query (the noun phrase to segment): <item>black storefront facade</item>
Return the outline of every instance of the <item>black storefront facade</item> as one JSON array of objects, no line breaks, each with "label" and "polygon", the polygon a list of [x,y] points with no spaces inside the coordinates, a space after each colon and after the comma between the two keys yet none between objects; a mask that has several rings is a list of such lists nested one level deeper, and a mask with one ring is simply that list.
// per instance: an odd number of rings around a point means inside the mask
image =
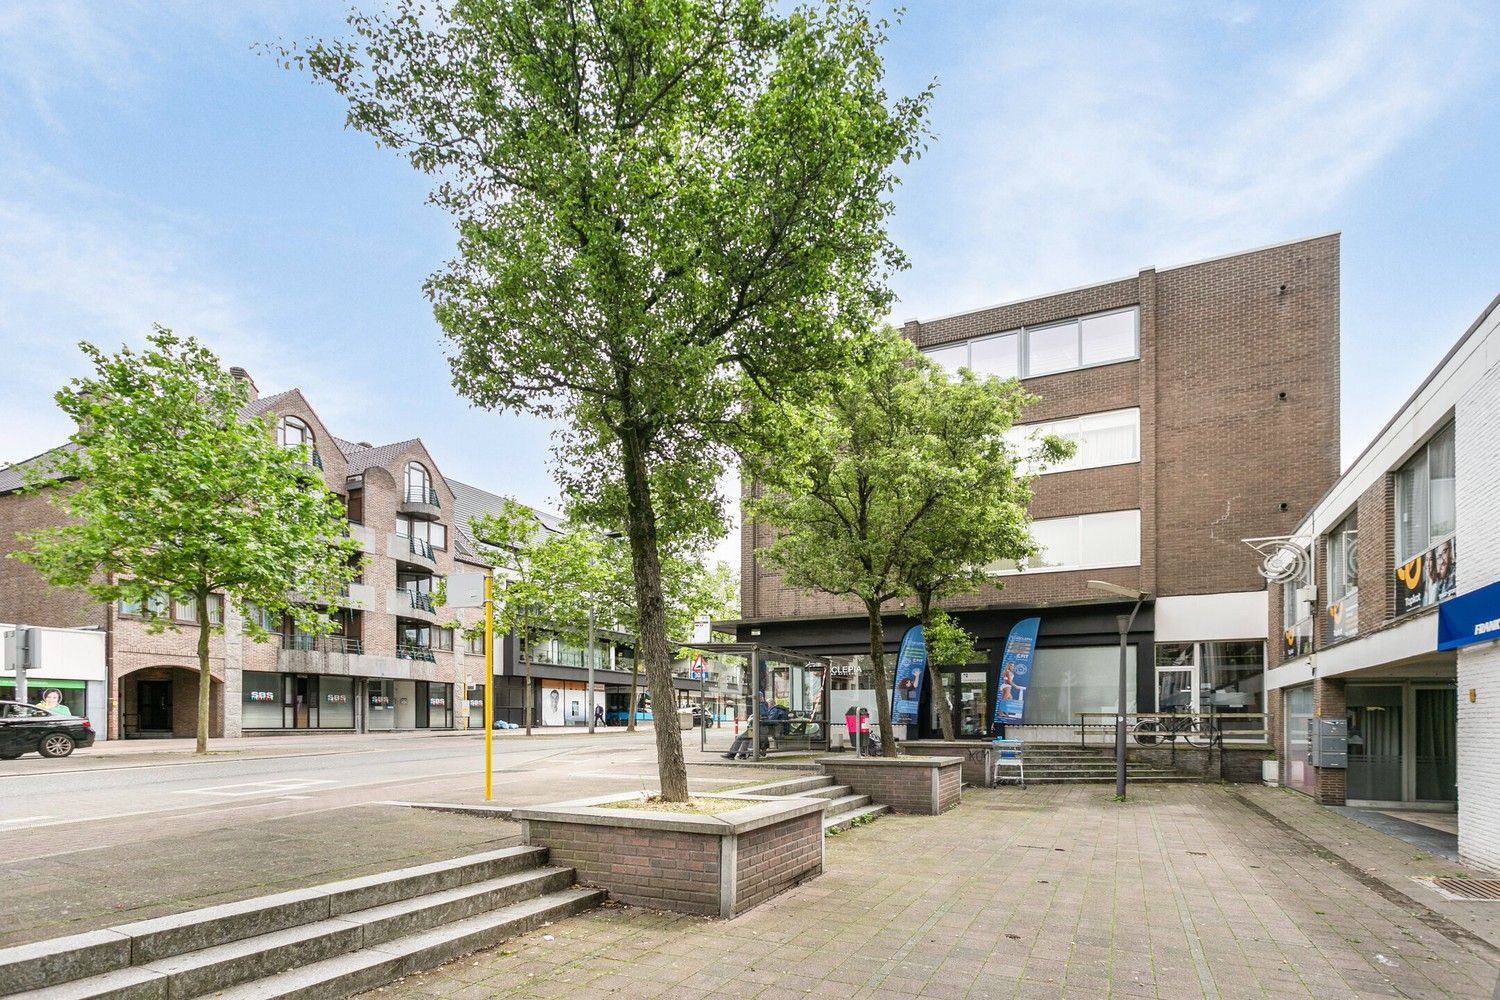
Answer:
[{"label": "black storefront facade", "polygon": [[[1117,615],[1129,615],[1132,605],[1115,601],[1041,607],[999,607],[953,612],[954,619],[977,638],[975,663],[938,665],[953,712],[957,737],[979,739],[993,735],[994,700],[999,682],[1001,657],[1009,631],[1021,620],[1037,616],[1040,621],[1030,687],[1026,694],[1025,735],[1035,740],[1062,739],[1063,729],[1076,734],[1080,718],[1094,726],[1105,722],[1088,715],[1115,711],[1120,647]],[[830,717],[838,719],[851,707],[876,710],[868,668],[868,622],[863,614],[814,618],[768,619],[732,623],[740,641],[770,644],[805,654],[828,657],[832,664],[829,698]],[[1154,607],[1150,600],[1144,604],[1127,639],[1127,711],[1155,712]],[[886,685],[893,683],[896,652],[906,631],[917,623],[897,610],[884,616]],[[923,683],[918,724],[907,733],[908,738],[940,738],[933,698],[933,684]]]}]

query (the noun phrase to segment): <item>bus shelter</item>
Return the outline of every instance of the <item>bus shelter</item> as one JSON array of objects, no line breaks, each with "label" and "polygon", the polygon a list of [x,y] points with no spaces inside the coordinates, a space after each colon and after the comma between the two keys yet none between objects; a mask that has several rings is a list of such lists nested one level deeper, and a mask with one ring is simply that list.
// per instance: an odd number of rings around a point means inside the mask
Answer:
[{"label": "bus shelter", "polygon": [[684,647],[717,663],[721,682],[715,686],[728,697],[734,721],[745,726],[731,748],[731,754],[742,759],[758,760],[770,753],[830,749],[828,686],[831,667],[827,659],[759,643],[698,643]]}]

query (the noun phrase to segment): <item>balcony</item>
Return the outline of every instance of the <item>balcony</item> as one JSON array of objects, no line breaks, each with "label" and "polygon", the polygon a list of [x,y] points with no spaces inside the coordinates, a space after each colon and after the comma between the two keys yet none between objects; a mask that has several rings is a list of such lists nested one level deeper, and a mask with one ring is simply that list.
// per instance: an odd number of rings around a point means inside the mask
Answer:
[{"label": "balcony", "polygon": [[431,647],[412,644],[397,644],[396,653],[398,659],[410,660],[434,663],[435,659]]},{"label": "balcony", "polygon": [[433,550],[429,543],[422,539],[403,535],[392,532],[387,537],[387,556],[400,561],[430,569],[436,569],[436,562]]},{"label": "balcony", "polygon": [[315,446],[311,450],[311,462],[312,466],[320,471],[324,469],[324,465],[319,451]]},{"label": "balcony", "polygon": [[358,542],[362,553],[373,555],[378,552],[374,533],[364,525],[349,523],[346,528],[347,535]]},{"label": "balcony", "polygon": [[367,584],[359,583],[351,583],[342,588],[339,599],[335,602],[340,606],[354,609],[367,610],[374,610],[376,606],[376,593],[375,588]]},{"label": "balcony", "polygon": [[419,619],[425,621],[434,621],[436,617],[436,607],[432,594],[403,587],[387,592],[386,609],[388,614]]},{"label": "balcony", "polygon": [[430,487],[407,485],[398,502],[398,513],[427,520],[437,520],[441,515],[441,507],[439,497],[436,491]]},{"label": "balcony", "polygon": [[309,652],[333,653],[349,655],[360,655],[363,651],[361,639],[337,635],[319,636],[299,632],[282,636],[282,649]]}]

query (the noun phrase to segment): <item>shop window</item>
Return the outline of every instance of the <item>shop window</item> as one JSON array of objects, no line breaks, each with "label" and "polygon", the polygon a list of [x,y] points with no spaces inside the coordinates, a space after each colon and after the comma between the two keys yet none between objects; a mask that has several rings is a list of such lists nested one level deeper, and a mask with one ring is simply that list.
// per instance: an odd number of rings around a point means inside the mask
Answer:
[{"label": "shop window", "polygon": [[[1037,648],[1030,677],[1031,683],[1024,696],[1024,725],[1078,725],[1080,713],[1115,713],[1118,693],[1119,645],[1070,648]],[[1127,646],[1127,708],[1133,710],[1136,704],[1136,646]]]},{"label": "shop window", "polygon": [[366,682],[367,701],[366,710],[366,731],[390,731],[396,728],[397,707],[394,680],[372,680]]},{"label": "shop window", "polygon": [[[27,700],[33,705],[57,715],[83,717],[87,716],[86,682],[74,680],[57,681],[35,676],[28,678]],[[0,700],[16,701],[15,680],[7,678],[0,678]]]},{"label": "shop window", "polygon": [[247,729],[277,729],[284,728],[282,689],[282,675],[277,673],[244,671],[241,676],[241,714],[242,726]]},{"label": "shop window", "polygon": [[320,676],[318,686],[319,705],[318,720],[318,728],[331,729],[352,729],[355,725],[354,682],[352,678]]}]

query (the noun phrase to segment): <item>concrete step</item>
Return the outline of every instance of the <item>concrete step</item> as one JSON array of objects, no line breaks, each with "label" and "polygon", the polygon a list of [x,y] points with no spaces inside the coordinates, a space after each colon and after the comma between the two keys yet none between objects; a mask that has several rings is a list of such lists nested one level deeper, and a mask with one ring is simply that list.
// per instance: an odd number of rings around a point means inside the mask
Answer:
[{"label": "concrete step", "polygon": [[[1115,778],[1114,774],[1104,775],[1052,775],[1041,777],[1032,777],[1028,771],[1027,784],[1080,783],[1103,784],[1113,784]],[[1200,782],[1204,779],[1193,776],[1169,773],[1146,775],[1131,775],[1126,778],[1131,783],[1167,783]]]},{"label": "concrete step", "polygon": [[883,804],[876,803],[836,816],[824,816],[823,827],[825,833],[837,833],[850,828],[856,824],[868,821],[890,811],[890,806]]},{"label": "concrete step", "polygon": [[780,780],[736,790],[742,793],[748,794],[778,796],[802,794],[819,789],[833,786],[835,780],[829,775],[813,775],[797,778]]},{"label": "concrete step", "polygon": [[850,785],[830,785],[810,791],[799,793],[799,797],[812,798],[819,798],[832,800],[842,798],[851,794],[853,790]]},{"label": "concrete step", "polygon": [[548,922],[560,920],[598,905],[603,899],[602,891],[572,887],[429,930],[293,969],[214,993],[215,1000],[320,1000],[345,997],[445,963],[463,955],[492,946]]},{"label": "concrete step", "polygon": [[0,950],[0,996],[42,989],[114,971],[142,967],[167,958],[327,920],[353,912],[533,869],[546,858],[544,848],[513,847],[201,909]]},{"label": "concrete step", "polygon": [[872,804],[873,800],[869,795],[847,794],[837,799],[831,800],[825,808],[824,817],[837,817]]},{"label": "concrete step", "polygon": [[[44,992],[60,998],[149,997],[176,999],[203,995],[379,945],[565,889],[573,883],[572,869],[545,866],[418,896],[196,950],[97,976],[65,983]],[[121,973],[137,973],[135,977],[123,977]]]}]

